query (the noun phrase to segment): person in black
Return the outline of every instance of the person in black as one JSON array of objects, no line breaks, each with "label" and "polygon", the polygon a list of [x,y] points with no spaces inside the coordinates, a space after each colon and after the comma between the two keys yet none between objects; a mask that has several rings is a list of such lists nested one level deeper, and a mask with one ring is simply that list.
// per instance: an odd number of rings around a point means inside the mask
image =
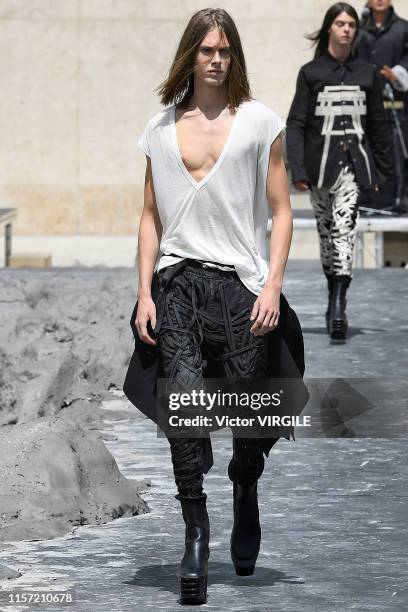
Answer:
[{"label": "person in black", "polygon": [[[261,128],[245,141],[238,139],[235,157],[247,155],[255,163],[250,167],[252,185],[239,205],[239,214],[231,215],[228,197],[220,198],[213,210],[201,205],[205,200],[198,182],[208,181],[222,161],[236,108],[244,101],[252,101],[243,50],[236,25],[224,9],[202,9],[192,16],[182,36],[168,76],[158,89],[162,104],[174,108],[164,110],[156,121],[146,154],[144,204],[138,235],[138,298],[130,320],[136,345],[122,389],[133,404],[156,422],[169,441],[174,477],[185,527],[183,556],[177,570],[180,604],[204,604],[207,600],[208,559],[210,552],[210,528],[204,478],[213,464],[210,432],[192,423],[181,424],[177,432],[169,430],[168,386],[181,393],[208,389],[208,379],[222,379],[227,385],[227,395],[262,379],[290,379],[290,400],[285,401],[289,411],[298,403],[297,415],[307,402],[308,394],[302,380],[299,388],[293,379],[301,381],[304,371],[303,339],[299,322],[282,293],[283,276],[292,232],[292,217],[281,138],[269,133],[266,122],[258,124]],[[227,474],[232,483],[233,525],[230,540],[230,552],[236,575],[253,575],[261,544],[261,522],[258,505],[258,481],[264,470],[265,458],[280,437],[294,438],[292,427],[275,429],[265,426],[266,437],[247,430],[233,436],[233,450]],[[244,214],[252,215],[254,231],[259,226],[261,235],[266,236],[266,219],[259,225],[254,204],[259,187],[272,211],[273,226],[270,244],[269,268],[257,294],[245,286],[233,264],[242,247],[240,220]],[[175,174],[195,183],[194,211],[182,210],[185,226],[191,225],[191,240],[187,239],[169,208]],[[203,248],[204,238],[219,229],[220,224],[227,224],[226,245],[231,257],[213,255],[210,243],[208,252]],[[166,172],[168,187],[164,188],[157,171],[162,151],[169,162]],[[250,242],[249,266],[255,276],[257,252],[255,235],[246,237]],[[185,417],[194,417],[197,412],[192,399],[181,407]],[[196,219],[204,236],[195,238],[192,223]],[[173,256],[172,264],[159,267],[162,255]],[[163,241],[166,235],[171,241],[172,248],[164,254]],[[174,130],[172,139],[165,138],[170,127]],[[178,145],[178,136],[182,136],[182,157]]]},{"label": "person in black", "polygon": [[301,191],[309,190],[319,232],[321,263],[328,282],[329,302],[326,314],[326,328],[334,342],[345,342],[348,324],[346,314],[346,295],[352,276],[353,251],[355,240],[359,190],[362,186],[376,189],[387,180],[392,171],[390,160],[390,143],[386,128],[380,83],[375,70],[371,64],[356,57],[353,52],[353,44],[357,37],[359,22],[355,9],[347,3],[337,2],[326,12],[321,29],[315,34],[308,37],[316,43],[315,59],[300,68],[297,80],[296,91],[287,120],[287,154],[295,188]]},{"label": "person in black", "polygon": [[[381,85],[389,130],[393,135],[393,160],[394,174],[393,178],[381,194],[365,194],[361,202],[378,208],[389,207],[392,202],[397,212],[401,212],[407,207],[408,199],[408,174],[405,161],[408,138],[408,21],[399,17],[394,10],[391,0],[369,0],[362,16],[360,35],[356,45],[356,52],[357,56],[372,63],[377,69]],[[395,122],[393,108],[402,127],[400,137]],[[387,92],[386,85],[391,86]]]}]

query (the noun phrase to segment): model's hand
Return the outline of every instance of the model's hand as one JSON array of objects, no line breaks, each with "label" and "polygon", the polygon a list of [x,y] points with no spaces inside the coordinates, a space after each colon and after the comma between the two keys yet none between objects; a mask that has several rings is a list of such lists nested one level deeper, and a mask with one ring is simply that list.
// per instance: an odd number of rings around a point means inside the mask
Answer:
[{"label": "model's hand", "polygon": [[379,192],[380,190],[379,185],[377,184],[374,185],[374,190],[375,192]]},{"label": "model's hand", "polygon": [[140,297],[138,300],[138,305],[135,323],[138,333],[140,339],[150,345],[155,346],[158,342],[148,334],[147,325],[149,320],[153,330],[156,324],[156,307],[154,302],[151,297]]},{"label": "model's hand", "polygon": [[281,286],[272,286],[274,287],[265,286],[257,298],[252,309],[250,319],[250,320],[255,322],[250,329],[250,332],[254,334],[254,336],[261,336],[271,331],[277,327],[280,313],[280,302]]},{"label": "model's hand", "polygon": [[398,78],[391,68],[389,66],[385,65],[384,65],[382,69],[380,70],[380,74],[381,74],[386,78],[392,82],[396,82],[398,79]]},{"label": "model's hand", "polygon": [[295,188],[299,191],[305,191],[309,190],[309,186],[307,182],[303,181],[295,181],[293,184]]}]

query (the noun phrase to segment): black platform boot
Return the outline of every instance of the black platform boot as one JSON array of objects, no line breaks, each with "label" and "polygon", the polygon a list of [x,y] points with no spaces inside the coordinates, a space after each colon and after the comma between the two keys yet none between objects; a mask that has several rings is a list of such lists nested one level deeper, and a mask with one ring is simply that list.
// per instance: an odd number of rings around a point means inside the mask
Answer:
[{"label": "black platform boot", "polygon": [[330,334],[330,316],[332,300],[333,290],[333,276],[326,273],[325,274],[327,280],[328,290],[328,304],[327,309],[325,314],[326,328],[328,334]]},{"label": "black platform boot", "polygon": [[259,514],[257,494],[257,480],[252,485],[244,486],[235,482],[233,484],[233,508],[234,522],[231,537],[231,556],[236,574],[242,576],[253,575],[256,562],[260,548],[261,538],[261,529],[259,519]]},{"label": "black platform boot", "polygon": [[188,498],[176,495],[181,504],[184,522],[186,526],[185,531],[185,552],[179,568],[179,580],[180,604],[203,604],[207,602],[207,584],[210,528],[208,515],[206,505],[206,496]]},{"label": "black platform boot", "polygon": [[233,515],[234,519],[231,537],[231,556],[236,574],[244,576],[253,574],[261,543],[261,531],[258,506],[257,483],[263,472],[265,463],[263,453],[264,443],[263,439],[246,439],[233,437],[233,456],[228,466],[228,475],[233,484]]},{"label": "black platform boot", "polygon": [[346,297],[347,290],[350,284],[351,276],[341,275],[333,277],[333,290],[330,317],[330,338],[336,343],[344,343],[346,340],[348,326],[348,322],[346,314],[346,306],[347,302]]}]

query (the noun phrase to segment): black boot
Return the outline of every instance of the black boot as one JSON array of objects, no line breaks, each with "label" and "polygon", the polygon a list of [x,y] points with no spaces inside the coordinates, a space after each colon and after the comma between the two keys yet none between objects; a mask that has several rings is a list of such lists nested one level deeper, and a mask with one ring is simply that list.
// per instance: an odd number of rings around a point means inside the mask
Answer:
[{"label": "black boot", "polygon": [[333,276],[326,273],[325,274],[327,280],[328,290],[328,304],[325,316],[327,333],[330,334],[330,314],[332,301],[333,289]]},{"label": "black boot", "polygon": [[180,604],[203,604],[207,602],[207,585],[210,529],[208,515],[206,505],[206,496],[186,498],[179,495],[175,497],[181,502],[183,517],[186,526],[185,533],[185,552],[179,568],[179,582]]},{"label": "black boot", "polygon": [[260,547],[261,537],[261,529],[259,519],[259,513],[257,495],[257,480],[252,485],[244,486],[235,482],[233,484],[233,510],[234,522],[231,537],[231,556],[236,574],[243,576],[253,575]]},{"label": "black boot", "polygon": [[350,284],[351,276],[341,275],[333,277],[333,290],[330,317],[330,335],[332,340],[337,343],[344,343],[346,339],[348,324],[346,313],[346,306],[347,302],[346,297],[347,290]]}]

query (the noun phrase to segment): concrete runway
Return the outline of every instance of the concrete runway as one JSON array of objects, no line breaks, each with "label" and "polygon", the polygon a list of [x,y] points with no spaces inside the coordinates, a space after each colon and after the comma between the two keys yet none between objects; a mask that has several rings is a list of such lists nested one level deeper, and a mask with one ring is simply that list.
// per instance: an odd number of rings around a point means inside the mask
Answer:
[{"label": "concrete runway", "polygon": [[[236,577],[229,555],[229,539],[232,522],[232,484],[225,473],[231,452],[231,436],[225,431],[213,435],[214,466],[205,479],[211,525],[208,603],[199,609],[286,612],[399,610],[408,609],[407,569],[408,527],[406,439],[400,438],[301,439],[291,442],[281,439],[271,452],[259,484],[260,509],[263,539],[255,573],[252,577]],[[106,421],[107,445],[125,476],[147,482],[143,496],[151,508],[150,514],[114,521],[103,526],[77,528],[71,535],[53,540],[6,545],[0,553],[0,563],[21,571],[22,577],[1,583],[0,610],[72,610],[79,611],[178,610],[176,572],[183,550],[183,524],[179,503],[174,498],[175,490],[167,440],[157,438],[155,427],[119,395],[108,405],[118,409],[118,420]],[[288,266],[284,292],[301,321],[305,338],[307,377],[376,377],[386,381],[406,375],[408,358],[407,271],[398,269],[356,270],[349,294],[350,341],[344,346],[331,346],[324,328],[325,282],[317,264],[293,263]],[[5,605],[8,595],[3,589],[16,593],[26,590],[73,593],[75,604]]]}]

